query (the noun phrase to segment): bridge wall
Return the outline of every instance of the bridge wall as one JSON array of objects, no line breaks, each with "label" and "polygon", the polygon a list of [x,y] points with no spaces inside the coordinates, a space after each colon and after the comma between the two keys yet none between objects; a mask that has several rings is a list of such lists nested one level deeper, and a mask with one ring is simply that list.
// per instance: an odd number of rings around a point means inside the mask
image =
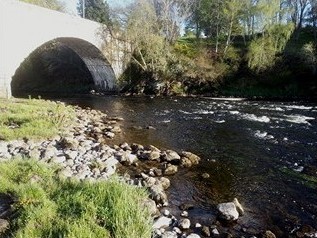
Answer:
[{"label": "bridge wall", "polygon": [[[36,6],[13,0],[1,0],[0,3],[0,97],[11,97],[10,85],[12,77],[17,69],[24,60],[28,57],[30,53],[43,44],[56,38],[65,37],[69,37],[78,38],[89,42],[101,50],[102,49],[103,41],[100,36],[100,24],[92,21]],[[114,69],[117,76],[120,74],[120,65],[116,64],[118,68]]]}]

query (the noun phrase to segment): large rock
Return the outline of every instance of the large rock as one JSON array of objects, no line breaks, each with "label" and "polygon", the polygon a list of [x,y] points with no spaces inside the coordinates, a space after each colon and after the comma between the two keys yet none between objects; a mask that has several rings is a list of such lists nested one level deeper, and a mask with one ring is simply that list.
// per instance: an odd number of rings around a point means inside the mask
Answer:
[{"label": "large rock", "polygon": [[152,228],[153,226],[153,229],[158,229],[168,227],[172,224],[172,219],[164,216],[162,216],[160,217],[154,221]]},{"label": "large rock", "polygon": [[157,204],[163,205],[167,205],[168,203],[167,196],[165,192],[164,193],[164,189],[161,184],[155,184],[149,188],[148,189],[150,193],[150,198],[154,200]]},{"label": "large rock", "polygon": [[217,210],[218,208],[220,218],[225,220],[228,221],[234,221],[238,219],[239,215],[239,214],[234,203],[232,202],[228,202],[230,203],[222,203],[217,206]]},{"label": "large rock", "polygon": [[172,150],[168,150],[164,152],[163,152],[161,156],[163,161],[171,162],[175,163],[179,163],[181,158],[178,153]]},{"label": "large rock", "polygon": [[[196,165],[199,164],[199,163],[201,159],[200,157],[190,152],[182,151],[181,154],[182,160],[184,160],[186,158],[190,161],[192,165]],[[183,163],[185,162],[180,161]]]},{"label": "large rock", "polygon": [[173,175],[177,173],[178,171],[178,167],[176,165],[168,164],[166,168],[164,170],[164,175]]},{"label": "large rock", "polygon": [[160,214],[160,213],[156,205],[155,201],[154,201],[151,199],[147,199],[141,203],[141,206],[149,211],[149,212],[151,216],[155,217]]},{"label": "large rock", "polygon": [[179,228],[183,229],[181,230],[189,229],[191,224],[190,220],[187,218],[183,218],[185,219],[180,219],[178,223]]}]

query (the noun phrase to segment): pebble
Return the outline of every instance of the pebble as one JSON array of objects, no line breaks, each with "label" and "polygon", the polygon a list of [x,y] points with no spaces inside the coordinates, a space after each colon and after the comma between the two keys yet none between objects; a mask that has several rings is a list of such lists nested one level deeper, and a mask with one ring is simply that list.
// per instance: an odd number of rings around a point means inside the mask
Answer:
[{"label": "pebble", "polygon": [[188,217],[188,212],[186,211],[182,211],[180,215],[183,217]]}]

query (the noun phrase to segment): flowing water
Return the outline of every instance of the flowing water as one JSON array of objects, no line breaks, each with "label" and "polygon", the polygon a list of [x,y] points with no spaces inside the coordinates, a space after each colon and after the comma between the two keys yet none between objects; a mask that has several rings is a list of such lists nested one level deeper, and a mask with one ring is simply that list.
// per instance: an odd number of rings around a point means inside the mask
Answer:
[{"label": "flowing water", "polygon": [[[69,103],[101,110],[112,116],[119,116],[125,119],[121,125],[124,132],[111,142],[117,144],[124,142],[156,145],[160,148],[171,149],[178,151],[185,150],[201,155],[203,162],[197,167],[183,170],[175,176],[171,177],[172,185],[169,191],[170,209],[176,214],[180,213],[178,206],[185,203],[193,204],[195,208],[189,211],[192,220],[209,226],[215,222],[217,203],[232,201],[236,196],[246,209],[246,214],[238,220],[238,223],[221,228],[235,234],[255,234],[270,229],[280,236],[288,236],[296,231],[303,225],[310,225],[317,230],[317,108],[316,104],[309,103],[238,101],[190,98],[115,97],[117,96],[101,97],[91,97],[68,99]],[[211,177],[204,179],[200,176],[204,173],[208,173]],[[144,129],[148,126],[153,126],[156,130]]]}]

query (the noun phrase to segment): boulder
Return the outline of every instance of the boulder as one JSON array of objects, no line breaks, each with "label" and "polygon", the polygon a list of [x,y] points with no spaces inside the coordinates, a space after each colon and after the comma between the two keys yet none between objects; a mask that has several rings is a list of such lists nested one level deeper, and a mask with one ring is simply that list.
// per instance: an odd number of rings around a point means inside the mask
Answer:
[{"label": "boulder", "polygon": [[141,203],[141,206],[149,211],[150,215],[154,217],[158,216],[160,213],[158,209],[157,208],[155,201],[154,201],[151,199],[147,199]]},{"label": "boulder", "polygon": [[189,229],[191,224],[189,219],[187,218],[183,218],[185,219],[180,219],[178,223],[178,227],[183,230],[188,229]]},{"label": "boulder", "polygon": [[220,218],[227,221],[234,221],[238,219],[239,215],[239,214],[234,203],[232,202],[228,202],[230,203],[222,203],[217,206],[217,210],[218,208]]},{"label": "boulder", "polygon": [[169,227],[172,223],[172,219],[164,216],[162,216],[158,218],[154,221],[152,228],[153,226],[153,229],[157,229]]},{"label": "boulder", "polygon": [[199,163],[201,159],[200,157],[190,152],[182,151],[181,153],[181,157],[184,157],[189,159],[193,165],[195,165],[199,164]]},{"label": "boulder", "polygon": [[164,151],[161,156],[163,161],[165,161],[175,163],[179,163],[181,158],[178,153],[172,150],[166,150],[168,151]]},{"label": "boulder", "polygon": [[161,184],[154,184],[154,185],[148,188],[148,189],[150,193],[150,198],[154,200],[157,204],[163,205],[167,205],[168,203],[167,196]]},{"label": "boulder", "polygon": [[165,190],[168,189],[170,186],[170,180],[168,178],[162,177],[158,179],[161,184],[164,190],[165,188]]},{"label": "boulder", "polygon": [[166,168],[164,170],[164,175],[173,175],[177,173],[178,171],[178,167],[174,165],[170,164],[168,164]]}]

